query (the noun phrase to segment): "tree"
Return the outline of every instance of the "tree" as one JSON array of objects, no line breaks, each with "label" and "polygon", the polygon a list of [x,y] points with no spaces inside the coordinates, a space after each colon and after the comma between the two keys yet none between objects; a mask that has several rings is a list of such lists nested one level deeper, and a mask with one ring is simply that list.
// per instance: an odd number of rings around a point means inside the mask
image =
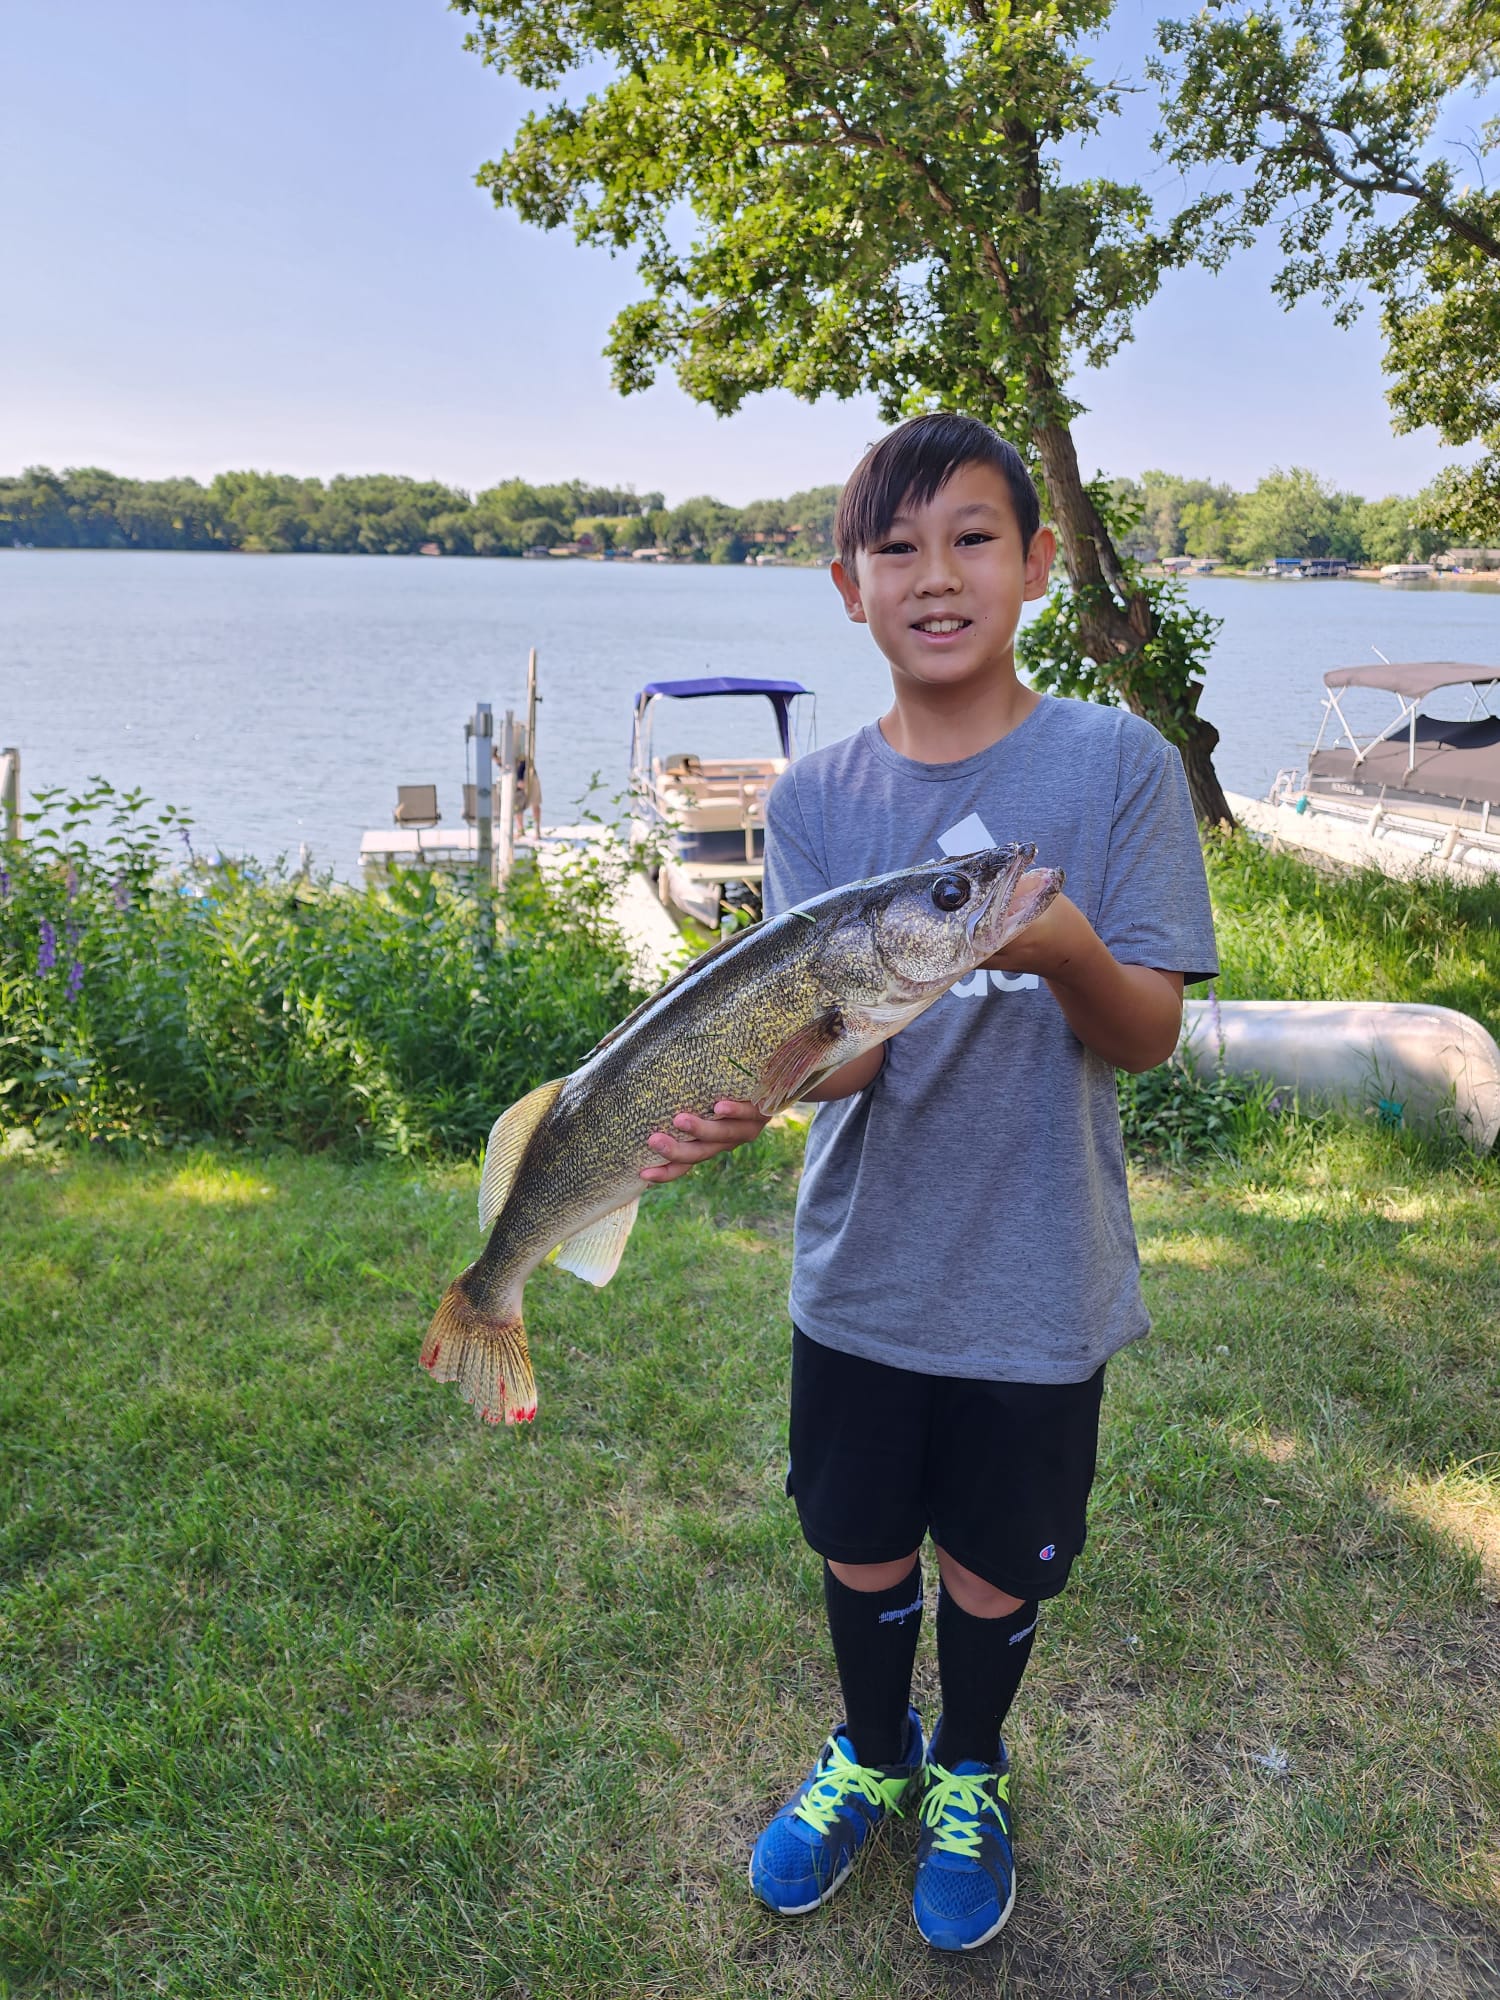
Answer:
[{"label": "tree", "polygon": [[1368,562],[1377,565],[1429,560],[1444,544],[1446,536],[1423,520],[1429,502],[1424,494],[1412,498],[1392,494],[1379,501],[1360,503],[1358,515],[1358,529],[1363,555]]},{"label": "tree", "polygon": [[1343,498],[1308,468],[1293,467],[1285,471],[1275,468],[1239,501],[1233,553],[1244,563],[1266,563],[1278,557],[1324,557],[1345,552],[1337,544]]},{"label": "tree", "polygon": [[1476,466],[1450,469],[1424,503],[1426,517],[1442,516],[1453,533],[1482,541],[1500,530],[1500,191],[1485,185],[1486,162],[1500,144],[1500,119],[1485,124],[1467,143],[1466,185],[1440,135],[1444,115],[1500,74],[1500,5],[1491,0],[1264,0],[1209,0],[1191,20],[1162,23],[1163,60],[1152,68],[1166,92],[1162,144],[1184,169],[1230,162],[1248,170],[1239,199],[1222,207],[1204,255],[1213,263],[1266,227],[1276,227],[1285,259],[1273,287],[1287,305],[1309,295],[1323,297],[1346,324],[1372,294],[1381,304],[1390,401],[1398,431],[1432,423],[1447,445],[1484,444],[1488,456]]},{"label": "tree", "polygon": [[1183,536],[1183,553],[1201,559],[1224,559],[1230,554],[1238,524],[1239,496],[1227,487],[1211,487],[1207,493],[1183,506],[1180,517]]},{"label": "tree", "polygon": [[[1096,80],[1082,43],[1108,15],[1109,0],[868,0],[786,6],[752,0],[453,0],[475,23],[468,46],[553,102],[525,118],[509,150],[479,174],[495,199],[541,227],[571,226],[579,242],[635,251],[645,295],[617,316],[608,344],[618,387],[641,390],[670,365],[687,391],[724,414],[771,386],[809,397],[873,390],[887,419],[942,404],[974,413],[1028,443],[1042,472],[1076,602],[1067,618],[1079,655],[1064,666],[1030,654],[1032,664],[1147,715],[1180,745],[1200,817],[1230,817],[1211,760],[1218,733],[1195,712],[1200,684],[1175,604],[1120,557],[1098,487],[1084,482],[1071,433],[1070,369],[1109,358],[1168,266],[1187,260],[1203,203],[1157,232],[1142,190],[1108,180],[1066,179],[1060,159],[1114,110],[1116,94]],[[592,81],[604,63],[609,77],[575,102],[559,93],[580,70]],[[698,234],[684,242],[682,208],[692,209]]]},{"label": "tree", "polygon": [[1188,549],[1186,519],[1190,509],[1220,508],[1234,500],[1230,489],[1199,479],[1189,479],[1156,470],[1143,473],[1138,488],[1142,519],[1140,526],[1151,555],[1161,558],[1208,552]]}]

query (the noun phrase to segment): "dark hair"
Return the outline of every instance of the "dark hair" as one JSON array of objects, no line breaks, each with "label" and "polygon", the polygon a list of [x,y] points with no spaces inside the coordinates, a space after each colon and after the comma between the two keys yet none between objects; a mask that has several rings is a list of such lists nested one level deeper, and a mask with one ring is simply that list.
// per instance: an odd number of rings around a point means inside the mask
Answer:
[{"label": "dark hair", "polygon": [[845,484],[836,511],[833,540],[840,560],[851,566],[859,550],[873,547],[904,507],[926,505],[961,467],[983,463],[999,471],[1007,483],[1024,551],[1028,549],[1041,521],[1037,490],[1017,449],[985,423],[953,412],[938,412],[906,420],[871,447]]}]

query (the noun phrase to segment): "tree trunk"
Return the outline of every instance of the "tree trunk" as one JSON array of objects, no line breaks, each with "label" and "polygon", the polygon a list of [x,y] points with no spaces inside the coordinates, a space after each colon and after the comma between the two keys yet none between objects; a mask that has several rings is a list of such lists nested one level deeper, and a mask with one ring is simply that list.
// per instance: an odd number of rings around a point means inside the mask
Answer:
[{"label": "tree trunk", "polygon": [[1215,727],[1196,713],[1202,682],[1192,682],[1188,691],[1189,713],[1171,712],[1153,688],[1135,686],[1129,660],[1153,636],[1154,624],[1149,597],[1131,585],[1106,527],[1081,477],[1071,433],[1064,424],[1054,422],[1036,428],[1034,439],[1046,481],[1051,517],[1057,527],[1070,582],[1081,599],[1080,628],[1085,651],[1100,667],[1127,707],[1159,727],[1180,748],[1196,818],[1204,825],[1235,824],[1212,762],[1219,736]]}]

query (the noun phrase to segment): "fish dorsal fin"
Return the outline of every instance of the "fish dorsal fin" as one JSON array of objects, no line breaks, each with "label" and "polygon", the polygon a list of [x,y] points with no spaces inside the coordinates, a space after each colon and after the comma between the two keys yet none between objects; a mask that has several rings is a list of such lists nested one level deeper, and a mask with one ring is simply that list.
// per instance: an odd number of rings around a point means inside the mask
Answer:
[{"label": "fish dorsal fin", "polygon": [[598,1287],[606,1285],[617,1270],[638,1212],[639,1202],[636,1198],[587,1226],[565,1241],[554,1255],[559,1267]]},{"label": "fish dorsal fin", "polygon": [[563,1086],[564,1079],[555,1079],[537,1087],[506,1110],[495,1122],[487,1142],[479,1192],[479,1219],[482,1228],[489,1228],[504,1207],[529,1141]]},{"label": "fish dorsal fin", "polygon": [[588,1060],[616,1041],[650,1008],[711,962],[732,949],[761,928],[760,922],[745,927],[724,938],[692,960],[635,1008],[600,1040],[583,1060]]}]

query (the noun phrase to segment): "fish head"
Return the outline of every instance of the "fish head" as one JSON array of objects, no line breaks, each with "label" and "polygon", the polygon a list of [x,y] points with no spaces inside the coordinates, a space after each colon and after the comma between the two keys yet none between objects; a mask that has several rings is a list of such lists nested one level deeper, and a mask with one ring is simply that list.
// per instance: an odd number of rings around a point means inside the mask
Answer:
[{"label": "fish head", "polygon": [[896,985],[913,994],[941,991],[974,969],[1047,908],[1063,885],[1061,869],[1031,869],[1037,852],[1033,845],[1014,843],[929,863],[885,879],[869,916],[875,950],[883,969]]}]

